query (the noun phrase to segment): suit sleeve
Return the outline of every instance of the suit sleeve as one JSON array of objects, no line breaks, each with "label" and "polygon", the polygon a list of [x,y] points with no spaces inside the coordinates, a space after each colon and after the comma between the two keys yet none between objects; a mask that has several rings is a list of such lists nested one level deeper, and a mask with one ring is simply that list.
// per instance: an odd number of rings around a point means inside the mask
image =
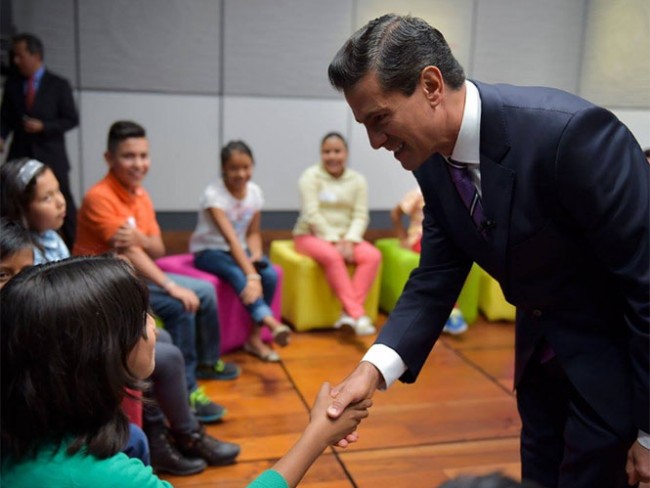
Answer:
[{"label": "suit sleeve", "polygon": [[425,217],[423,227],[422,250],[419,266],[412,272],[394,310],[390,315],[376,342],[387,346],[396,351],[407,366],[407,370],[399,380],[409,383],[414,382],[439,336],[459,294],[473,262],[457,248],[446,235],[444,231],[435,221],[434,215],[429,210],[431,206],[427,203],[424,209]]},{"label": "suit sleeve", "polygon": [[75,105],[71,87],[67,80],[61,78],[57,79],[56,102],[56,108],[54,118],[42,121],[44,125],[43,133],[48,136],[62,134],[78,125],[78,114]]},{"label": "suit sleeve", "polygon": [[595,107],[577,113],[568,124],[559,144],[556,171],[561,205],[579,233],[583,235],[595,259],[601,263],[615,281],[624,301],[624,318],[628,331],[628,345],[633,373],[635,422],[639,429],[649,433],[648,419],[650,364],[650,281],[649,275],[650,168],[638,144],[628,129],[608,111]]}]

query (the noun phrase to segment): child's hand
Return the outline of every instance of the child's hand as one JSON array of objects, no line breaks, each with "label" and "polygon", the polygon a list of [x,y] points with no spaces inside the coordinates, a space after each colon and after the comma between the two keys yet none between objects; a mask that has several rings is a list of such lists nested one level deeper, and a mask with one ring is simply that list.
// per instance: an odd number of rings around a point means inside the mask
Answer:
[{"label": "child's hand", "polygon": [[240,297],[244,305],[249,305],[255,302],[257,299],[262,297],[262,286],[260,280],[248,280],[245,288],[241,291]]},{"label": "child's hand", "polygon": [[312,408],[310,414],[310,423],[305,431],[313,435],[316,442],[322,443],[323,447],[336,444],[343,439],[347,440],[347,444],[354,442],[359,438],[355,431],[360,422],[369,415],[368,410],[372,405],[372,400],[368,399],[349,405],[337,419],[331,419],[326,412],[331,402],[331,385],[327,382],[322,385],[318,395]]},{"label": "child's hand", "polygon": [[200,300],[194,291],[190,289],[183,287],[172,282],[172,283],[165,288],[165,289],[169,295],[178,300],[181,301],[186,311],[191,312],[196,312],[199,308],[200,304]]},{"label": "child's hand", "polygon": [[138,244],[138,235],[137,230],[127,222],[125,222],[110,239],[111,244],[117,249],[124,249]]}]

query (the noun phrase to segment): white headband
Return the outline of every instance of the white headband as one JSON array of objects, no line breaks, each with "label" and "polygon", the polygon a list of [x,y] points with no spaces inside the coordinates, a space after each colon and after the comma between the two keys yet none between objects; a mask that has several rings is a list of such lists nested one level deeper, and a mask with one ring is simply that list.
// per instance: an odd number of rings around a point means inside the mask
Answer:
[{"label": "white headband", "polygon": [[25,164],[19,171],[17,176],[19,185],[19,190],[22,192],[40,169],[43,168],[44,164],[34,159],[29,159]]}]

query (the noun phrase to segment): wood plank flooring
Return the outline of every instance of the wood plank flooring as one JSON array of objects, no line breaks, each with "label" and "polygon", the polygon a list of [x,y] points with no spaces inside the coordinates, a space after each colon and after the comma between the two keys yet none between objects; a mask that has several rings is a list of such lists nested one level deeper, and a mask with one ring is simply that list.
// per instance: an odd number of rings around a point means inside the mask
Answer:
[{"label": "wood plank flooring", "polygon": [[[396,384],[386,392],[376,393],[370,417],[360,426],[360,442],[345,450],[333,448],[327,450],[309,471],[300,486],[308,488],[385,487],[431,487],[462,473],[480,474],[499,470],[515,477],[519,476],[518,436],[520,424],[512,391],[514,330],[512,323],[490,323],[481,319],[462,337],[445,337],[436,345],[417,382],[412,385]],[[291,344],[280,351],[283,361],[277,364],[266,364],[242,352],[230,353],[227,358],[241,365],[243,372],[238,380],[231,382],[203,382],[211,399],[226,406],[230,412],[222,423],[207,427],[210,433],[219,438],[241,443],[242,451],[237,464],[227,467],[209,468],[202,474],[189,477],[163,477],[178,487],[242,487],[284,454],[295,441],[307,423],[309,407],[323,381],[338,383],[353,369],[375,337],[358,338],[333,330],[295,333]]]}]

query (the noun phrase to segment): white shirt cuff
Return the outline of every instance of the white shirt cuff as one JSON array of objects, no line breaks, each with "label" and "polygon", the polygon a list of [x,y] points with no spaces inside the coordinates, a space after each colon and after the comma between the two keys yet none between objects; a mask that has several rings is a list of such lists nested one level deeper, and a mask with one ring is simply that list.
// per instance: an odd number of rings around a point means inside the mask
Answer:
[{"label": "white shirt cuff", "polygon": [[407,369],[406,365],[398,354],[394,350],[387,346],[382,344],[375,344],[367,351],[362,360],[369,362],[375,366],[383,376],[385,385],[380,385],[379,389],[384,390],[391,386]]},{"label": "white shirt cuff", "polygon": [[643,431],[639,430],[638,435],[637,441],[645,448],[650,450],[650,434],[646,433]]}]

